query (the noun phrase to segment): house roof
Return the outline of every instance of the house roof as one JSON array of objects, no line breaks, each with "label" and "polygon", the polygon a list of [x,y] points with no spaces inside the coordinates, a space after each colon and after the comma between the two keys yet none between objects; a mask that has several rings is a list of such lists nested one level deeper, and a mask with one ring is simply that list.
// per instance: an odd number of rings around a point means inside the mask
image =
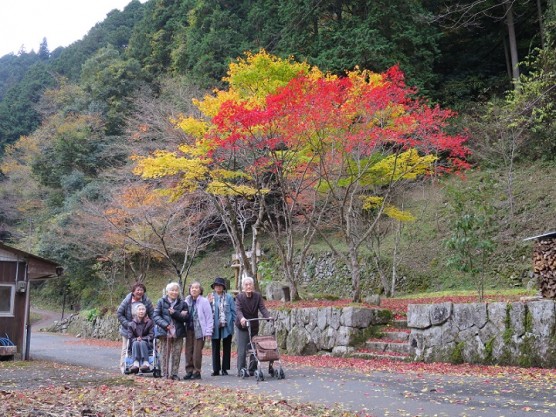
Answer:
[{"label": "house roof", "polygon": [[9,246],[0,242],[0,261],[4,260],[16,262],[19,261],[23,261],[27,263],[28,267],[28,275],[30,280],[39,280],[59,277],[63,272],[63,267],[59,264],[55,262]]},{"label": "house roof", "polygon": [[525,241],[538,239],[543,238],[556,238],[556,231],[552,231],[541,235],[534,236],[523,239]]}]

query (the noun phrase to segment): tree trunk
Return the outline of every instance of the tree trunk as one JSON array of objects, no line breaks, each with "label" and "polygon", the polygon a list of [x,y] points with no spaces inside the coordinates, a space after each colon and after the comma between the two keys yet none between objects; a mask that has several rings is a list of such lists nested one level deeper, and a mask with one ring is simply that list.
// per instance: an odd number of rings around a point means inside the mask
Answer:
[{"label": "tree trunk", "polygon": [[[239,274],[240,283],[243,275],[254,277],[251,264],[251,260],[249,256],[247,256],[243,234],[238,221],[235,215],[235,211],[229,199],[224,197],[222,200],[213,196],[212,198],[214,205],[219,213],[224,224],[229,237],[232,241],[235,253],[240,263]],[[239,282],[239,288],[235,288],[241,291],[241,286]]]},{"label": "tree trunk", "polygon": [[401,221],[398,221],[398,226],[396,232],[395,242],[394,247],[392,258],[392,272],[390,290],[390,297],[394,297],[397,281],[397,275],[398,255],[398,251],[400,244],[401,237],[402,231],[403,226]]},{"label": "tree trunk", "polygon": [[357,255],[357,251],[352,243],[350,244],[349,251],[349,256],[351,273],[352,281],[352,302],[361,302],[361,271]]},{"label": "tree trunk", "polygon": [[258,253],[260,253],[260,247],[258,239],[259,229],[261,225],[262,220],[264,213],[264,205],[260,203],[257,219],[255,223],[252,227],[252,234],[251,257],[251,262],[252,276],[255,282],[255,287],[256,291],[260,292],[260,285],[258,277]]},{"label": "tree trunk", "polygon": [[506,22],[508,33],[510,56],[511,61],[512,77],[512,81],[516,87],[519,80],[519,73],[517,45],[516,39],[515,28],[513,16],[513,2],[505,2],[506,14]]},{"label": "tree trunk", "polygon": [[541,48],[545,49],[545,37],[543,19],[543,15],[542,11],[541,0],[537,0],[536,2],[537,8],[537,13],[539,25],[539,29],[541,42]]}]

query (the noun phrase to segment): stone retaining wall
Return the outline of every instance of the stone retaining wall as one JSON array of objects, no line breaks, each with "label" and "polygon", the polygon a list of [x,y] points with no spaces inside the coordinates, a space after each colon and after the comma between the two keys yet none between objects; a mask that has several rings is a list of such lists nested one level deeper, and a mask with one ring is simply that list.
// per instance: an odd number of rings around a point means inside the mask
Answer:
[{"label": "stone retaining wall", "polygon": [[440,304],[418,305],[408,305],[408,326],[411,330],[410,341],[412,354],[415,360],[430,362],[439,362],[492,364],[525,366],[556,367],[556,303],[550,299],[541,301],[456,304],[449,302]]},{"label": "stone retaining wall", "polygon": [[119,323],[115,315],[107,315],[103,317],[96,317],[90,320],[81,317],[78,313],[75,313],[59,321],[54,322],[52,326],[44,330],[48,331],[74,334],[80,337],[87,338],[92,338],[110,340],[120,340],[121,338],[119,331]]},{"label": "stone retaining wall", "polygon": [[[320,352],[336,355],[344,355],[351,352],[373,334],[373,326],[387,323],[391,318],[391,314],[388,310],[352,307],[337,308],[333,307],[323,307],[321,308],[306,308],[287,310],[277,310],[271,311],[272,317],[276,320],[272,322],[261,321],[261,329],[260,334],[271,334],[275,331],[276,337],[280,347],[284,352],[297,355],[307,355]],[[117,317],[110,315],[88,321],[77,315],[73,315],[52,327],[50,331],[68,332],[74,334],[78,334],[82,337],[115,340],[120,340]]]},{"label": "stone retaining wall", "polygon": [[375,331],[374,326],[388,323],[392,316],[389,310],[352,307],[337,308],[333,307],[322,307],[320,308],[306,308],[287,310],[276,310],[271,312],[274,322],[262,322],[261,334],[271,334],[275,331],[276,337],[280,348],[289,354],[298,355],[308,355],[318,353],[330,353],[336,356],[340,356],[348,354],[355,350],[355,347],[366,341]]}]

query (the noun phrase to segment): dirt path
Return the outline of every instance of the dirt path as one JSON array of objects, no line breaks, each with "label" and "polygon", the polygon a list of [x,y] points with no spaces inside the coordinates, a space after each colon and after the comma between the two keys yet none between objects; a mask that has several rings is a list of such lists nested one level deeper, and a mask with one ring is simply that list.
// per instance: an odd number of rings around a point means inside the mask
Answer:
[{"label": "dirt path", "polygon": [[61,321],[61,313],[46,310],[31,308],[31,313],[34,314],[40,315],[40,319],[36,321],[32,322],[32,327],[33,331],[38,330],[49,328],[53,325],[55,321]]}]

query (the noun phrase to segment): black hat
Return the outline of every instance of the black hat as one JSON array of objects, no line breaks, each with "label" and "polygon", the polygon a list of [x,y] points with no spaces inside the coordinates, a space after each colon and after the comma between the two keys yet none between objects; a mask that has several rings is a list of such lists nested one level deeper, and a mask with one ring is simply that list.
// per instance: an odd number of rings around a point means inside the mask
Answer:
[{"label": "black hat", "polygon": [[223,286],[224,290],[228,289],[227,288],[226,286],[226,282],[223,278],[217,277],[215,279],[213,284],[211,284],[211,288],[214,289],[215,285],[219,285]]}]

